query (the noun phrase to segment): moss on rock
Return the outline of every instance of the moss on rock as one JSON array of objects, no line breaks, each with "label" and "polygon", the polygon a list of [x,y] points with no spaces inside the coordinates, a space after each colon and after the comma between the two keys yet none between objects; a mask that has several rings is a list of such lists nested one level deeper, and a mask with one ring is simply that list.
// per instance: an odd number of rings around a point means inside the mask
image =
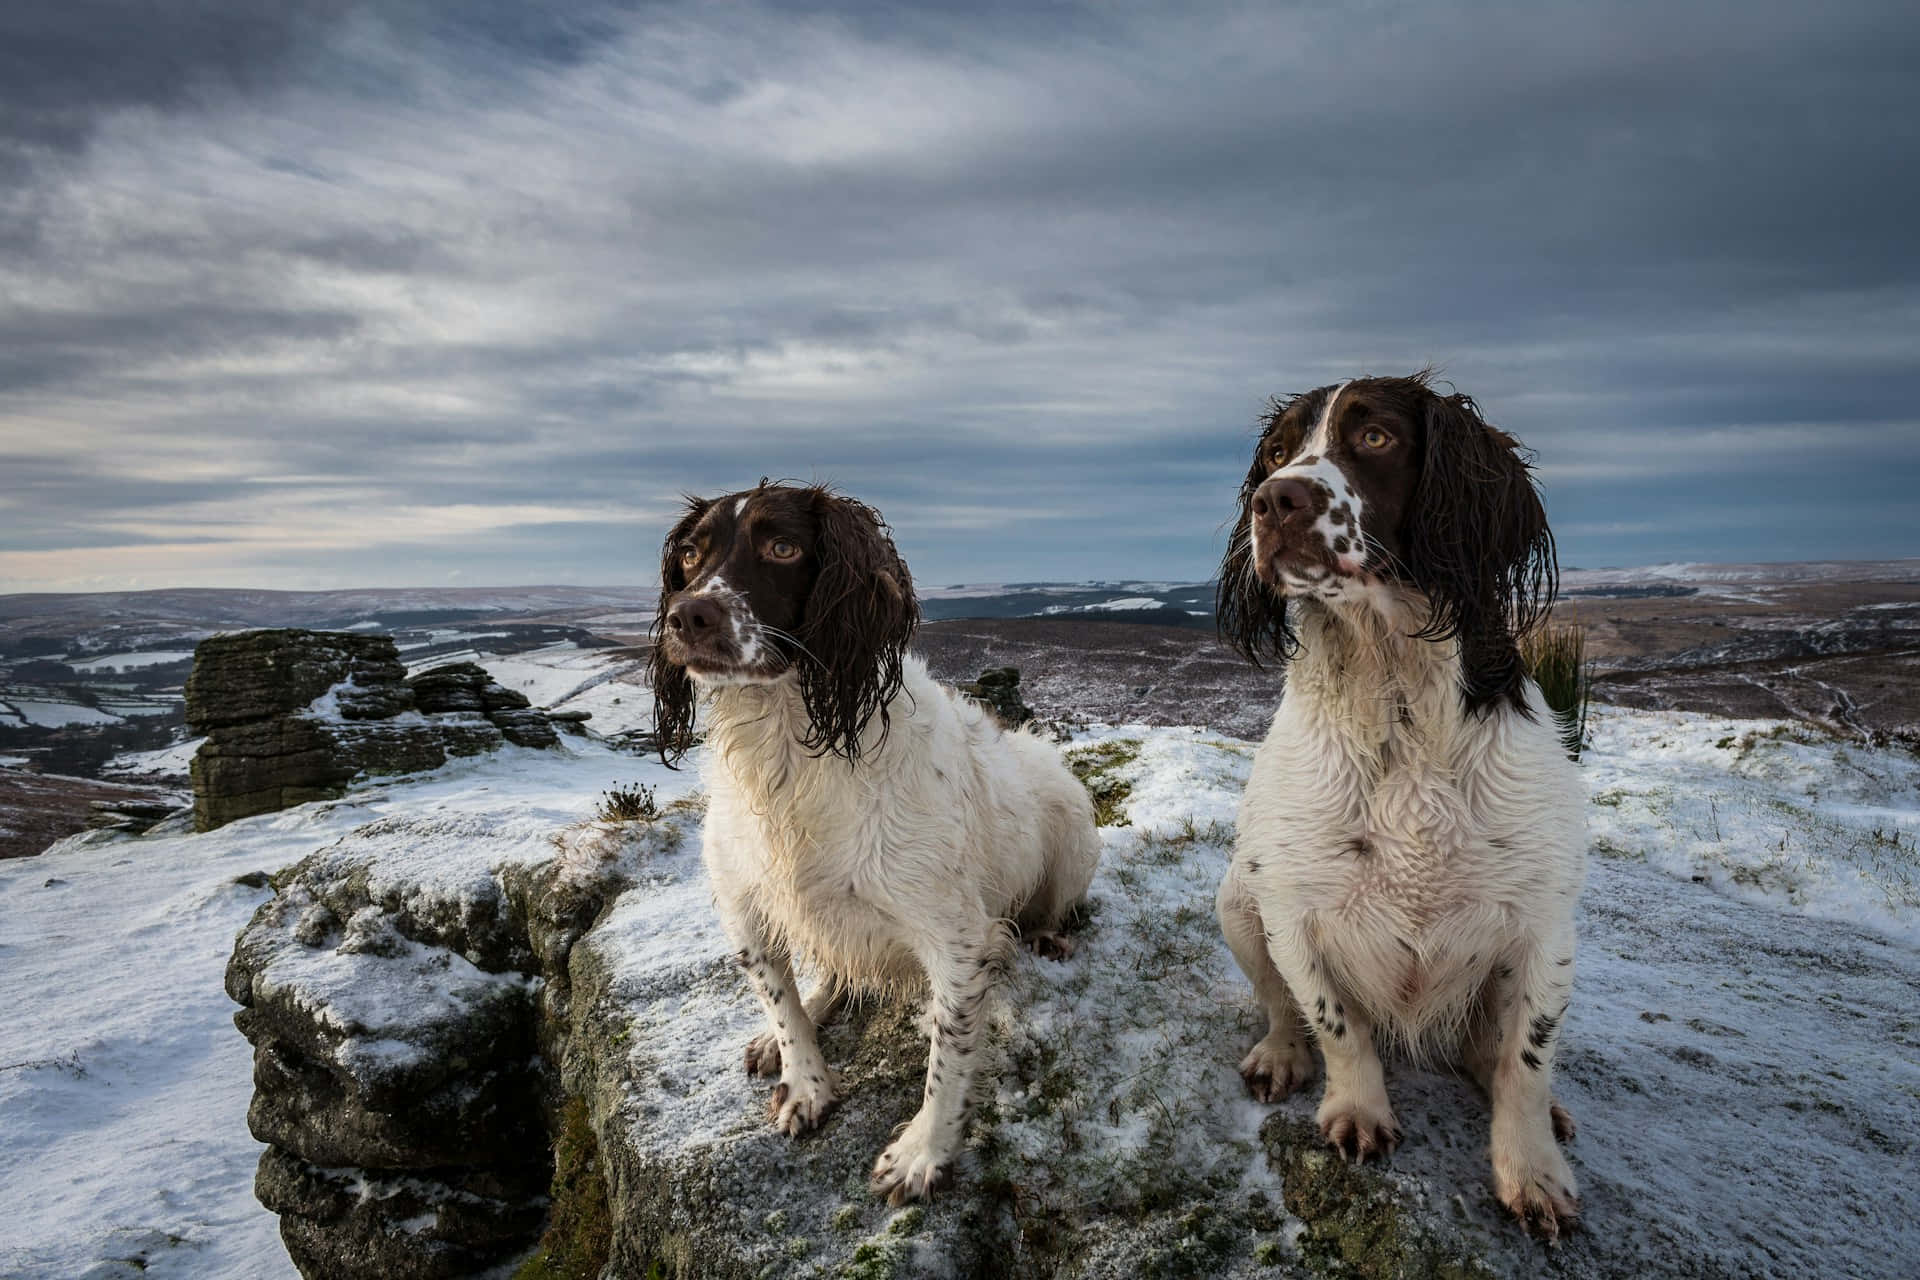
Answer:
[{"label": "moss on rock", "polygon": [[560,1111],[560,1128],[554,1144],[554,1172],[550,1195],[550,1219],[537,1253],[516,1271],[513,1280],[596,1280],[607,1263],[611,1245],[612,1223],[606,1183],[600,1167],[597,1143],[584,1101],[570,1097]]},{"label": "moss on rock", "polygon": [[1374,1169],[1352,1165],[1328,1148],[1310,1120],[1278,1111],[1262,1125],[1261,1136],[1270,1164],[1283,1175],[1285,1207],[1305,1224],[1296,1244],[1301,1262],[1318,1274],[1369,1280],[1490,1280],[1494,1272],[1433,1223],[1420,1220],[1386,1175]]}]

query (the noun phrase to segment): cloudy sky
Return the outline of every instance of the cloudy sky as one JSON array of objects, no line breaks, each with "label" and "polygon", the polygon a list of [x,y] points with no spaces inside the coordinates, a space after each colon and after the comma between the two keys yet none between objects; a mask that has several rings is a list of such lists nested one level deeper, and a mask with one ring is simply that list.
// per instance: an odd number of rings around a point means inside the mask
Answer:
[{"label": "cloudy sky", "polygon": [[1099,4],[717,3],[14,0],[0,8],[0,591],[206,585],[288,586],[649,582],[677,492],[737,489],[763,476],[832,480],[885,510],[920,581],[1208,576],[1265,396],[1432,363],[1535,449],[1566,565],[1920,555],[1920,8],[1900,2]]}]

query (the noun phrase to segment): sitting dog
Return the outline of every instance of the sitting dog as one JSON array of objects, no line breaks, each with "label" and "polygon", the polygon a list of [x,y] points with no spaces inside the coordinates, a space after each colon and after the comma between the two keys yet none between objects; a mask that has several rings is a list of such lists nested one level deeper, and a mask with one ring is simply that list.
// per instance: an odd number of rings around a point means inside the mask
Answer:
[{"label": "sitting dog", "polygon": [[1515,440],[1484,422],[1468,396],[1438,394],[1423,375],[1353,380],[1273,402],[1240,496],[1239,518],[1220,573],[1217,614],[1222,634],[1250,659],[1290,662],[1284,697],[1255,760],[1239,814],[1237,849],[1216,901],[1224,934],[1267,1014],[1270,1028],[1239,1068],[1256,1098],[1277,1101],[1313,1076],[1309,1035],[1318,1042],[1328,1075],[1317,1121],[1326,1140],[1356,1159],[1389,1153],[1401,1137],[1375,1048],[1376,1032],[1417,1055],[1456,1054],[1491,1096],[1493,1179],[1498,1196],[1526,1225],[1553,1240],[1579,1213],[1575,1178],[1556,1141],[1572,1137],[1572,1119],[1550,1098],[1550,1069],[1574,979],[1574,907],[1585,875],[1584,790],[1515,644],[1549,606],[1557,581],[1552,535]]},{"label": "sitting dog", "polygon": [[[1090,800],[1051,745],[1025,733],[1005,733],[986,711],[931,680],[921,660],[904,653],[919,618],[910,575],[876,511],[823,488],[761,483],[761,487],[711,500],[693,499],[664,543],[652,665],[659,739],[669,763],[690,746],[697,690],[705,698],[710,800],[702,848],[723,923],[769,1023],[745,1051],[748,1071],[779,1078],[770,1107],[775,1127],[795,1136],[819,1125],[837,1099],[837,1077],[822,1058],[815,1031],[851,991],[927,985],[931,1039],[923,1106],[876,1161],[871,1186],[893,1203],[926,1198],[944,1180],[961,1145],[987,996],[1008,963],[1014,925],[1038,948],[1063,957],[1071,948],[1058,931],[1090,883],[1100,852]],[[807,960],[820,980],[811,1000],[800,1001],[791,967],[795,959]]]}]

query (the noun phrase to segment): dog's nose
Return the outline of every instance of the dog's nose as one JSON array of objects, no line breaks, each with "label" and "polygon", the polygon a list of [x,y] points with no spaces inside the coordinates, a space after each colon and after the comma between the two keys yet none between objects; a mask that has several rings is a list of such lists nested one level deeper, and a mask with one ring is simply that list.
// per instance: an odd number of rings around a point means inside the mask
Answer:
[{"label": "dog's nose", "polygon": [[1275,477],[1267,480],[1256,490],[1251,502],[1252,511],[1255,518],[1268,519],[1284,524],[1300,513],[1312,509],[1312,494],[1307,482],[1297,477]]},{"label": "dog's nose", "polygon": [[719,625],[722,619],[722,612],[719,604],[710,598],[699,596],[686,596],[676,601],[669,609],[666,621],[667,628],[687,639],[711,630]]}]

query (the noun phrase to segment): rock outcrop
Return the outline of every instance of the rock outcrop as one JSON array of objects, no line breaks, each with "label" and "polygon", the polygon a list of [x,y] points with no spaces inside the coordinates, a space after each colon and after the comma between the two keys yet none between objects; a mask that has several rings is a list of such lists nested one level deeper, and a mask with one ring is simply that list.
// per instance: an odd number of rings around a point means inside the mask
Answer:
[{"label": "rock outcrop", "polygon": [[1557,1065],[1555,1091],[1583,1122],[1572,1153],[1588,1223],[1550,1251],[1517,1227],[1490,1189],[1485,1099],[1456,1073],[1389,1060],[1390,1094],[1408,1138],[1385,1166],[1352,1167],[1325,1149],[1314,1121],[1318,1084],[1270,1108],[1249,1100],[1234,1066],[1264,1026],[1212,916],[1252,747],[1190,729],[1081,745],[1088,786],[1107,786],[1103,858],[1071,959],[1018,956],[987,1026],[986,1059],[964,1155],[931,1205],[889,1208],[866,1185],[874,1157],[918,1104],[928,1043],[911,995],[857,1005],[821,1035],[844,1089],[819,1131],[791,1140],[766,1123],[772,1083],[745,1074],[741,1050],[763,1024],[716,916],[698,850],[701,804],[682,775],[651,774],[664,801],[650,817],[561,828],[522,807],[382,817],[288,870],[238,941],[227,979],[257,1059],[252,1130],[270,1145],[256,1182],[302,1272],[315,1279],[468,1274],[539,1247],[517,1274],[637,1280],[916,1277],[1106,1280],[1140,1277],[1607,1277],[1636,1274],[1905,1276],[1911,1269],[1901,1195],[1912,1158],[1911,953],[1851,926],[1740,903],[1615,855],[1597,857],[1582,921],[1582,986]]},{"label": "rock outcrop", "polygon": [[1006,728],[1017,728],[1034,719],[1034,712],[1023,700],[1020,688],[1020,673],[1017,667],[1005,666],[983,670],[974,682],[955,685],[957,691],[991,710]]},{"label": "rock outcrop", "polygon": [[552,724],[522,694],[499,685],[476,663],[449,664],[408,678],[393,641],[388,636],[281,629],[221,635],[200,642],[186,686],[186,711],[191,730],[207,737],[192,762],[196,828],[207,831],[239,818],[340,795],[354,778],[435,769],[452,756],[480,754],[507,742],[541,749],[558,743]]},{"label": "rock outcrop", "polygon": [[[846,1096],[821,1133],[791,1141],[764,1123],[765,1083],[741,1070],[741,1048],[760,1025],[713,910],[698,853],[699,799],[681,798],[647,821],[584,824],[559,834],[543,856],[487,850],[505,815],[379,820],[289,869],[237,942],[226,980],[256,1060],[251,1132],[267,1145],[255,1186],[308,1280],[461,1276],[513,1258],[546,1229],[540,1256],[575,1260],[563,1274],[684,1278],[1256,1275],[1296,1250],[1281,1228],[1336,1252],[1357,1232],[1352,1186],[1385,1205],[1397,1195],[1383,1178],[1318,1158],[1319,1136],[1298,1116],[1231,1142],[1219,1140],[1246,1108],[1236,1093],[1195,1099],[1196,1081],[1227,1069],[1195,1049],[1195,1017],[1239,1040],[1240,1008],[1204,999],[1215,978],[1183,952],[1145,944],[1110,973],[1022,958],[1011,993],[1023,1016],[998,1015],[974,1143],[955,1182],[931,1205],[891,1209],[866,1190],[871,1163],[919,1102],[927,1040],[911,998],[861,1003],[823,1034]],[[1366,1234],[1367,1247],[1408,1274],[1476,1275],[1471,1254],[1426,1215],[1407,1213]],[[1140,1017],[1169,1031],[1121,1063],[1090,1056],[1091,1043]],[[1102,906],[1172,913],[1185,881],[1213,874],[1211,864]],[[1135,870],[1166,865],[1172,845],[1142,843]],[[1122,982],[1128,1001],[1092,990]]]},{"label": "rock outcrop", "polygon": [[255,1192],[281,1219],[283,1241],[305,1277],[467,1276],[529,1246],[547,1218],[558,1049],[568,1014],[567,953],[622,880],[614,863],[503,860],[494,838],[512,819],[449,818],[377,821],[275,877],[276,893],[239,936],[227,972],[227,993],[242,1006],[234,1021],[255,1049],[255,1093],[247,1118],[252,1134],[267,1145]]}]

